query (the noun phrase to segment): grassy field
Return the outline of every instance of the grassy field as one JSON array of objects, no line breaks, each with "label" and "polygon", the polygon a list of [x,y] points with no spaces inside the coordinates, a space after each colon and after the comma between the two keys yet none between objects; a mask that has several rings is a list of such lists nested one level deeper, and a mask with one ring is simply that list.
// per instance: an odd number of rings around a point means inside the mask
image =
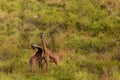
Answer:
[{"label": "grassy field", "polygon": [[[120,80],[120,0],[0,0],[0,80]],[[48,72],[45,72],[45,67],[42,73],[39,70],[35,73],[30,72],[29,61],[30,57],[37,51],[31,49],[31,44],[36,44],[42,47],[41,42],[39,35],[42,31],[45,36],[47,47],[53,51],[57,55],[60,57],[60,66],[58,70],[55,65],[49,62],[49,68]]]}]

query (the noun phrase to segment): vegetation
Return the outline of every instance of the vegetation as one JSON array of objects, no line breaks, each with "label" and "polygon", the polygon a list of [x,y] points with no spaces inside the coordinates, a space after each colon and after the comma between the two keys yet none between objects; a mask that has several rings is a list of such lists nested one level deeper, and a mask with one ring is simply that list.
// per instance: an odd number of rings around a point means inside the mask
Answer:
[{"label": "vegetation", "polygon": [[[0,3],[0,80],[120,80],[120,0],[1,0]],[[40,71],[33,73],[29,71],[29,58],[36,52],[31,49],[31,44],[37,44],[41,47],[41,42],[39,36],[40,32],[44,32],[47,45],[47,47],[50,49],[57,55],[59,55],[60,59],[60,66],[58,70],[54,64],[50,63],[48,73],[43,70],[42,74]]]}]

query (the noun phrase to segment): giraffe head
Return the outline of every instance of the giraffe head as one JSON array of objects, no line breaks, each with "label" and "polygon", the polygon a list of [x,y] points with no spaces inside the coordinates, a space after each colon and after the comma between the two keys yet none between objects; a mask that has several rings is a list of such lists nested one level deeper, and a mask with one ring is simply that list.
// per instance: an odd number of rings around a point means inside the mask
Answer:
[{"label": "giraffe head", "polygon": [[40,33],[40,37],[42,40],[44,36],[43,33]]},{"label": "giraffe head", "polygon": [[32,49],[34,49],[39,46],[35,45],[31,45]]}]

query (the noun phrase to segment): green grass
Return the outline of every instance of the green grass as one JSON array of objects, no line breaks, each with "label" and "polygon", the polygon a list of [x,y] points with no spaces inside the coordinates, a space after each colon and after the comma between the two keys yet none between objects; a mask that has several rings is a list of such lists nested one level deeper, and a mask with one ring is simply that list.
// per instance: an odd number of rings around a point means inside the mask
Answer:
[{"label": "green grass", "polygon": [[[118,0],[113,1],[111,0],[63,0],[33,0],[35,1],[29,0],[1,0],[0,3],[0,80],[120,80],[120,62],[119,64],[120,58],[120,5],[120,1]],[[29,61],[30,57],[37,51],[32,50],[30,44],[37,44],[42,47],[41,42],[39,35],[42,31],[45,35],[46,43],[47,43],[47,47],[55,52],[55,54],[60,56],[60,67],[57,69],[55,65],[51,63],[49,65],[49,69],[46,73],[44,68],[43,72],[38,71],[35,73],[30,72]]]}]

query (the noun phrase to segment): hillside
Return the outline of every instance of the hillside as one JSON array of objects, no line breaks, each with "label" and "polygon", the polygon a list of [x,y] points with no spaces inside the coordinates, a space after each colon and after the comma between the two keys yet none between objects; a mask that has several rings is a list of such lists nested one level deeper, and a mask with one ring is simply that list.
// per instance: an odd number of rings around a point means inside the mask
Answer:
[{"label": "hillside", "polygon": [[[0,80],[120,80],[120,0],[1,0],[0,3]],[[45,36],[47,47],[55,53],[53,54],[59,55],[60,59],[60,66],[58,70],[54,64],[50,63],[48,72],[43,71],[42,74],[39,70],[35,73],[29,72],[29,59],[36,51],[31,49],[31,44],[36,44],[42,47],[41,45],[41,41],[39,36],[42,31]]]}]

